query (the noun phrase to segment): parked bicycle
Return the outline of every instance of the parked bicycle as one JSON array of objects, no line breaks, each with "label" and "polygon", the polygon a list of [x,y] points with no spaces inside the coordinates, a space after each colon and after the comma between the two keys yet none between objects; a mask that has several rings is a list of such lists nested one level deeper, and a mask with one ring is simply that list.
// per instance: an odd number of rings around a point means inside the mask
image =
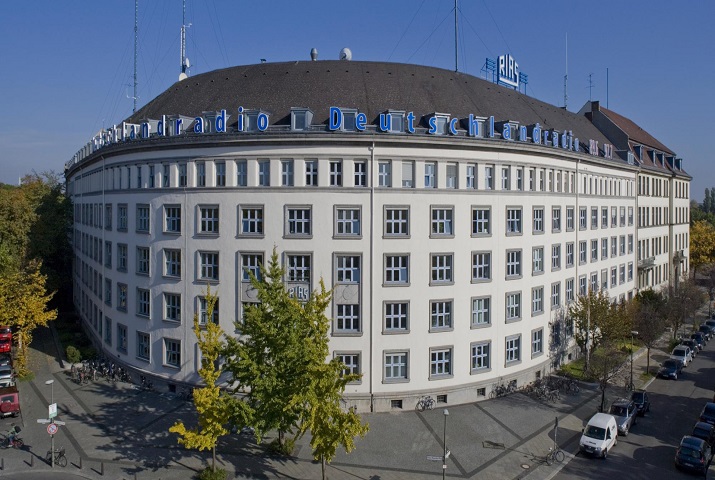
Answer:
[{"label": "parked bicycle", "polygon": [[[62,467],[66,467],[67,463],[67,459],[65,453],[65,447],[58,448],[60,449],[55,449],[54,454],[54,463]],[[52,455],[51,451],[47,451],[46,458],[47,463],[51,465],[52,459]]]},{"label": "parked bicycle", "polygon": [[431,396],[427,395],[422,397],[417,401],[416,408],[418,411],[431,410],[435,408],[436,402]]},{"label": "parked bicycle", "polygon": [[549,452],[547,454],[545,458],[547,465],[552,465],[555,461],[559,462],[563,462],[565,456],[563,452],[557,444],[555,447],[549,448]]}]

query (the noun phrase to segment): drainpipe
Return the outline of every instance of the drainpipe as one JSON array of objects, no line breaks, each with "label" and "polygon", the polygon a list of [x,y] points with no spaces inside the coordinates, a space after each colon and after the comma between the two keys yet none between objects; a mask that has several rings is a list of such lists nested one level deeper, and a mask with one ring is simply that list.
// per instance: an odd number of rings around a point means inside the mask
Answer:
[{"label": "drainpipe", "polygon": [[370,277],[370,323],[369,321],[370,329],[369,358],[370,372],[369,388],[370,398],[370,412],[374,412],[374,354],[374,332],[373,309],[375,292],[374,287],[374,274],[375,270],[374,251],[374,240],[375,236],[374,219],[374,165],[375,155],[374,153],[375,145],[374,140],[369,148],[370,152],[370,168],[369,172],[370,190],[370,261],[371,268]]}]

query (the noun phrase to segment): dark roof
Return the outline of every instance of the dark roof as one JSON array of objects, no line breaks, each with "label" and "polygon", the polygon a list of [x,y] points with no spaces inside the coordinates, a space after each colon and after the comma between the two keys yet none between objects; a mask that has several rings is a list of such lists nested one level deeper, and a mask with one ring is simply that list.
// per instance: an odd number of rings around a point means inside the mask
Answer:
[{"label": "dark roof", "polygon": [[461,119],[466,118],[471,114],[487,117],[493,115],[496,122],[511,120],[527,126],[538,122],[544,129],[569,130],[581,140],[582,147],[588,148],[588,139],[598,140],[600,145],[609,143],[605,136],[585,117],[527,96],[516,91],[467,74],[431,67],[398,63],[345,61],[298,61],[285,63],[268,63],[232,67],[197,75],[176,83],[135,113],[127,120],[137,124],[146,119],[158,119],[162,115],[200,116],[203,112],[224,109],[230,114],[229,125],[235,125],[238,106],[271,112],[270,123],[282,125],[290,124],[290,107],[306,107],[314,111],[313,124],[327,123],[329,107],[356,108],[366,114],[369,122],[374,124],[379,115],[389,109],[413,111],[417,118],[436,112],[450,114]]},{"label": "dark roof", "polygon": [[631,120],[615,112],[601,106],[600,111],[606,115],[609,119],[628,135],[631,142],[655,149],[670,155],[675,155],[675,153],[659,141],[654,137]]}]

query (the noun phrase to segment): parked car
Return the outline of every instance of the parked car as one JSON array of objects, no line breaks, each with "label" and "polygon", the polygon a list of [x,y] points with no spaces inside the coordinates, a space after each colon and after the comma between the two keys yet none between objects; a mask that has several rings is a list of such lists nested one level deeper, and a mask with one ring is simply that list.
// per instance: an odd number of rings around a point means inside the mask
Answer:
[{"label": "parked car", "polygon": [[707,325],[703,324],[704,325],[700,325],[699,330],[701,332],[705,335],[706,339],[706,341],[708,341],[712,338],[713,334],[711,327]]},{"label": "parked car", "polygon": [[691,334],[690,339],[691,340],[698,346],[699,350],[703,349],[705,345],[705,341],[704,336],[702,333],[698,332]]},{"label": "parked car", "polygon": [[705,477],[712,460],[712,450],[710,445],[702,439],[691,436],[684,436],[681,441],[675,455],[675,464],[677,469],[684,469],[700,473]]},{"label": "parked car", "polygon": [[0,366],[0,387],[9,387],[15,385],[15,377],[12,366]]},{"label": "parked car", "polygon": [[675,347],[671,353],[671,358],[680,361],[683,367],[686,367],[692,360],[691,350],[688,346],[680,345]]},{"label": "parked car", "polygon": [[697,422],[694,426],[691,436],[703,439],[711,445],[711,448],[715,443],[715,426],[708,423],[702,422]]},{"label": "parked car", "polygon": [[677,380],[679,375],[682,373],[682,364],[679,360],[671,359],[667,359],[662,363],[660,368],[658,371],[657,376],[663,378]]},{"label": "parked car", "polygon": [[692,339],[682,340],[680,344],[688,346],[691,350],[693,358],[701,349],[699,342],[697,340],[690,338]]},{"label": "parked car", "polygon": [[586,426],[583,430],[583,433],[579,443],[579,450],[585,453],[601,457],[605,459],[611,449],[617,442],[617,426],[615,418],[611,415],[603,413],[596,413],[588,422]]},{"label": "parked car", "polygon": [[15,385],[10,387],[0,388],[0,418],[10,416],[17,417],[20,413],[20,408],[19,393]]},{"label": "parked car", "polygon": [[8,365],[12,366],[12,358],[10,354],[2,353],[0,355],[0,366],[4,366]]},{"label": "parked car", "polygon": [[711,327],[711,329],[715,329],[715,319],[710,319],[705,321],[705,324]]},{"label": "parked car", "polygon": [[10,340],[4,339],[6,340],[0,340],[0,353],[11,353],[12,341]]},{"label": "parked car", "polygon": [[715,403],[711,402],[707,402],[703,408],[699,417],[699,421],[711,424],[711,425],[715,425]]},{"label": "parked car", "polygon": [[637,422],[636,416],[638,412],[635,403],[629,399],[621,398],[613,401],[609,410],[609,413],[615,418],[618,429],[618,433],[627,436],[629,431]]},{"label": "parked car", "polygon": [[12,331],[11,327],[7,326],[0,326],[0,340],[12,340]]},{"label": "parked car", "polygon": [[650,411],[650,400],[647,391],[634,391],[631,395],[631,399],[636,406],[638,415],[643,416]]}]

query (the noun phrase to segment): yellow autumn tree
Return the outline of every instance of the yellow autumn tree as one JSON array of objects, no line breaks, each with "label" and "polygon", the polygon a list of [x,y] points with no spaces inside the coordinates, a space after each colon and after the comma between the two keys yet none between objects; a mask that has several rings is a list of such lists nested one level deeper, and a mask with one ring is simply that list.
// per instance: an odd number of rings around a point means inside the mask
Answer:
[{"label": "yellow autumn tree", "polygon": [[700,266],[715,262],[715,227],[704,219],[693,224],[690,228],[690,264],[693,274],[694,279],[696,270]]},{"label": "yellow autumn tree", "polygon": [[241,418],[247,425],[250,418],[250,409],[247,404],[221,391],[216,384],[222,370],[217,366],[217,361],[224,346],[224,333],[220,326],[213,321],[213,313],[218,296],[212,294],[208,286],[205,297],[206,303],[206,320],[204,325],[199,320],[198,315],[194,315],[194,330],[201,355],[201,367],[198,372],[204,383],[204,387],[196,388],[193,392],[193,402],[198,414],[198,426],[188,429],[182,421],[178,421],[168,430],[179,435],[178,442],[187,449],[212,450],[212,460],[211,471],[216,473],[216,446],[219,438],[229,433],[226,426],[233,419]]},{"label": "yellow autumn tree", "polygon": [[26,376],[29,372],[27,365],[27,350],[32,338],[32,333],[37,326],[46,326],[49,321],[56,319],[58,310],[47,310],[48,305],[54,294],[46,292],[45,286],[47,277],[41,273],[41,261],[32,261],[23,269],[0,276],[0,325],[8,325],[13,327],[13,335],[18,347],[16,357],[15,366],[19,376]]}]

